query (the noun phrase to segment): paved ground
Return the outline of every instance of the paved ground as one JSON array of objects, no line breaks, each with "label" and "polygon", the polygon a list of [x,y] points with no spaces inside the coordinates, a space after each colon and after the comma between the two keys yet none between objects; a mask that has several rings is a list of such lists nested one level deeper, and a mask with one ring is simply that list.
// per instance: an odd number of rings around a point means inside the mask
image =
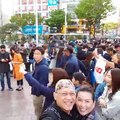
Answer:
[{"label": "paved ground", "polygon": [[[0,120],[36,120],[36,118],[34,114],[34,110],[32,102],[32,96],[30,92],[30,87],[24,79],[24,90],[22,91],[16,91],[16,81],[12,79],[12,86],[14,90],[12,91],[8,91],[7,88],[7,84],[6,87],[5,91],[1,92],[0,90]],[[1,90],[1,85],[0,88]]]}]

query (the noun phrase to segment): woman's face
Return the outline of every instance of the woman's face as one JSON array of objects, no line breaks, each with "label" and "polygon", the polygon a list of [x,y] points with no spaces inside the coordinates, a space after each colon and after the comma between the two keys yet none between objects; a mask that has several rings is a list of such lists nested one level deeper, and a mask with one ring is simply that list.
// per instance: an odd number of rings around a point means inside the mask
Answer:
[{"label": "woman's face", "polygon": [[16,52],[14,50],[10,50],[12,51],[10,52],[14,54]]},{"label": "woman's face", "polygon": [[109,71],[109,72],[105,74],[104,81],[106,82],[107,86],[111,86],[112,76],[111,75],[111,71]]},{"label": "woman's face", "polygon": [[88,92],[84,91],[80,91],[77,96],[76,100],[76,104],[78,112],[83,116],[87,115],[88,114],[94,109],[95,103],[92,98],[92,94]]}]

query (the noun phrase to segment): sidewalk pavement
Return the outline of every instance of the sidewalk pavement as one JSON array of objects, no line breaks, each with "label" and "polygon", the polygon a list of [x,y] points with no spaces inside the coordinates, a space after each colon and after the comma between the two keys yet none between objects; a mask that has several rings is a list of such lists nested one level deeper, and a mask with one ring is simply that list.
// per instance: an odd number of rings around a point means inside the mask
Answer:
[{"label": "sidewalk pavement", "polygon": [[[31,88],[26,81],[25,79],[24,82],[24,87],[23,91],[16,91],[16,86],[17,88],[16,81],[12,79],[14,78],[11,78],[12,88],[13,86],[13,91],[9,91],[7,87],[7,84],[6,86],[5,84],[6,88],[4,91],[0,91],[0,120],[36,120],[36,117],[34,113],[33,100],[32,102],[33,98],[32,97],[30,88]],[[0,87],[1,89],[1,85]],[[6,81],[5,82],[6,84]]]}]

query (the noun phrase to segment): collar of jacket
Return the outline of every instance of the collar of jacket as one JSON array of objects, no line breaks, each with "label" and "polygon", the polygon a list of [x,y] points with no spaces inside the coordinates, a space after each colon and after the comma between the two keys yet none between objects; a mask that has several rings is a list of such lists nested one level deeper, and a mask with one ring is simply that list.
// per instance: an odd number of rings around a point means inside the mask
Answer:
[{"label": "collar of jacket", "polygon": [[81,120],[94,120],[95,118],[95,110],[93,109],[90,113],[84,116],[80,115]]},{"label": "collar of jacket", "polygon": [[72,116],[71,112],[69,113],[71,114],[69,114],[64,111],[58,106],[56,102],[53,103],[54,106],[60,114],[69,115],[67,116]]}]

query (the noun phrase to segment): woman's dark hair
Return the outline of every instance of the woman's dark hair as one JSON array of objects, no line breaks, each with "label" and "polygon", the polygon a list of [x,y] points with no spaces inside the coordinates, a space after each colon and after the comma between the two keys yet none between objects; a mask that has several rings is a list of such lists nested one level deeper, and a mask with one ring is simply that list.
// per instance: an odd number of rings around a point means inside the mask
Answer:
[{"label": "woman's dark hair", "polygon": [[79,90],[77,92],[76,96],[78,96],[78,93],[81,92],[87,92],[91,94],[92,96],[93,103],[95,101],[94,92],[93,88],[92,87],[82,86],[81,86]]},{"label": "woman's dark hair", "polygon": [[16,52],[16,53],[20,53],[19,52],[20,49],[18,47],[14,46],[10,48],[10,52],[12,52],[12,50]]},{"label": "woman's dark hair", "polygon": [[51,72],[53,75],[53,81],[51,85],[51,86],[55,86],[57,82],[61,79],[69,79],[69,77],[67,73],[64,69],[60,68],[55,68],[51,70]]},{"label": "woman's dark hair", "polygon": [[14,52],[13,54],[12,50],[16,52],[15,53],[21,53],[19,51],[20,49],[16,46],[14,46],[10,48],[10,53],[12,57],[14,57]]},{"label": "woman's dark hair", "polygon": [[43,44],[42,46],[44,49],[44,50],[48,49],[48,45],[47,44]]},{"label": "woman's dark hair", "polygon": [[115,68],[111,70],[112,82],[112,97],[120,88],[120,69],[119,68]]},{"label": "woman's dark hair", "polygon": [[63,54],[64,47],[60,47],[57,55],[57,60],[60,60]]},{"label": "woman's dark hair", "polygon": [[34,51],[36,50],[40,51],[42,55],[43,55],[45,51],[43,47],[36,47]]}]

